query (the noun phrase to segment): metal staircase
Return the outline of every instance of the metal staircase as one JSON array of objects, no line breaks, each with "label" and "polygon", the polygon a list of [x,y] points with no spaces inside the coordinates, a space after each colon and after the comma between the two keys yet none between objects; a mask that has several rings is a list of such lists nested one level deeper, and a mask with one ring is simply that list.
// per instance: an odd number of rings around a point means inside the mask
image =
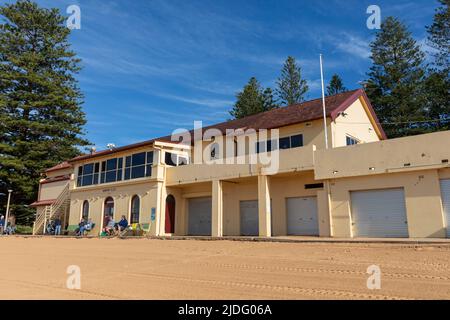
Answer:
[{"label": "metal staircase", "polygon": [[[59,214],[63,217],[67,214],[70,204],[70,200],[69,181],[64,187],[62,191],[54,203],[45,207],[43,211],[36,213],[36,218],[33,227],[33,235],[44,234],[46,233],[46,226],[50,220],[52,220],[55,216]],[[66,218],[61,219],[66,221]]]}]

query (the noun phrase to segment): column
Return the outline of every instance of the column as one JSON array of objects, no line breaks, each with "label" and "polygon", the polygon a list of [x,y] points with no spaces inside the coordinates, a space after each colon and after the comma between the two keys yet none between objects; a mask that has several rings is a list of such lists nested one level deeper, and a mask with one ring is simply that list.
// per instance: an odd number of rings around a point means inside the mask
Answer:
[{"label": "column", "polygon": [[271,229],[271,200],[270,193],[269,176],[263,175],[258,175],[258,203],[259,225],[259,237],[271,237],[272,234]]},{"label": "column", "polygon": [[222,182],[219,180],[213,180],[212,183],[212,234],[211,232],[212,237],[223,237],[223,191]]}]

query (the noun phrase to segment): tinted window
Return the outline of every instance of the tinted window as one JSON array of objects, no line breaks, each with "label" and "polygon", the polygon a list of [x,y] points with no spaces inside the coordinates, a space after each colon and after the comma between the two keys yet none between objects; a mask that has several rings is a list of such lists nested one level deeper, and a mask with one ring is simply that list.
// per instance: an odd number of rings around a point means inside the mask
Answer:
[{"label": "tinted window", "polygon": [[138,166],[136,167],[132,167],[131,178],[132,179],[141,178],[145,176],[145,166]]},{"label": "tinted window", "polygon": [[284,138],[280,138],[279,141],[279,145],[280,149],[289,149],[290,147],[290,137],[286,137]]},{"label": "tinted window", "polygon": [[88,165],[84,165],[83,170],[83,175],[93,174],[91,173],[93,173],[94,165],[95,164],[86,164]]},{"label": "tinted window", "polygon": [[291,137],[291,148],[303,147],[303,135],[296,135]]},{"label": "tinted window", "polygon": [[170,166],[176,166],[176,165],[173,158],[177,159],[176,158],[176,155],[171,154],[173,153],[166,152],[165,155],[165,163]]},{"label": "tinted window", "polygon": [[107,164],[106,167],[107,171],[114,170],[117,168],[117,159],[109,159],[111,160],[107,160]]},{"label": "tinted window", "polygon": [[146,163],[145,162],[146,152],[132,155],[132,166],[142,165]]}]

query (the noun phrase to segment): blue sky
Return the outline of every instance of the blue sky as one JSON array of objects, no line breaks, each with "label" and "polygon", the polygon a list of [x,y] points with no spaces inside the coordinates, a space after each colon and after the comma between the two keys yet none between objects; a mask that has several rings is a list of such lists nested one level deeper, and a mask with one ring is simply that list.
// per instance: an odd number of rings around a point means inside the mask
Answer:
[{"label": "blue sky", "polygon": [[382,17],[393,15],[403,20],[421,43],[425,43],[425,26],[430,24],[437,4],[435,0],[398,1],[332,0],[245,0],[113,0],[37,0],[44,7],[59,7],[64,14],[68,5],[77,4],[81,9],[81,30],[74,30],[71,39],[74,49],[83,60],[83,70],[78,77],[85,99],[84,108],[88,121],[86,128],[87,138],[102,150],[108,142],[120,146],[168,134],[177,128],[192,128],[194,120],[202,120],[206,125],[227,120],[237,91],[241,89],[251,76],[255,76],[265,86],[274,87],[284,60],[289,55],[296,57],[310,86],[309,99],[320,97],[319,53],[325,56],[325,76],[328,81],[333,73],[339,73],[348,89],[359,88],[358,82],[365,79],[370,63],[368,46],[376,31],[366,28],[366,8],[372,4],[380,5]]}]

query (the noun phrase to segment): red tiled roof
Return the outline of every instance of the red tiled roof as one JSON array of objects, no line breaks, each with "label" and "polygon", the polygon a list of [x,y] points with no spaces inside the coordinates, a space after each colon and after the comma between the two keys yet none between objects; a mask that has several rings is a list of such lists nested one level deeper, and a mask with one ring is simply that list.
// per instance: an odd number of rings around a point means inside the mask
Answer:
[{"label": "red tiled roof", "polygon": [[69,180],[70,180],[70,175],[63,175],[61,176],[54,177],[43,179],[45,180],[40,181],[40,184],[46,184],[54,182]]},{"label": "red tiled roof", "polygon": [[[211,128],[216,128],[225,134],[227,129],[253,129],[257,130],[264,129],[272,129],[315,120],[323,118],[323,113],[322,98],[313,100],[276,109],[242,118],[220,123],[203,128],[204,131]],[[384,132],[378,120],[367,96],[363,89],[357,89],[332,96],[326,97],[326,115],[334,120],[338,115],[352,104],[356,100],[361,97],[365,100],[371,114],[374,119],[379,130],[381,139],[386,139]],[[69,160],[69,163],[78,161],[116,153],[122,151],[152,145],[155,141],[171,142],[171,136],[162,137],[110,150],[105,150],[89,154],[82,155]]]},{"label": "red tiled roof", "polygon": [[66,169],[71,167],[71,164],[67,161],[65,161],[61,163],[54,166],[55,167],[50,168],[45,171],[46,173],[59,170]]},{"label": "red tiled roof", "polygon": [[45,200],[37,201],[31,204],[30,206],[32,207],[45,206],[53,204],[56,200],[57,199],[52,199],[48,200]]}]

